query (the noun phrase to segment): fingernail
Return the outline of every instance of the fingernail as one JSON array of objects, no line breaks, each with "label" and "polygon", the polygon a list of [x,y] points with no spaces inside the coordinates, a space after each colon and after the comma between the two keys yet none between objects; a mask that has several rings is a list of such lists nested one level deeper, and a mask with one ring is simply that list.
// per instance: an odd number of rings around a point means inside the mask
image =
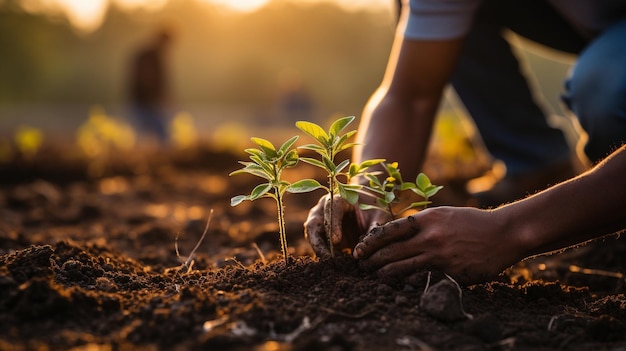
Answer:
[{"label": "fingernail", "polygon": [[354,258],[360,258],[363,254],[362,249],[358,247],[356,248],[355,249],[353,253]]}]

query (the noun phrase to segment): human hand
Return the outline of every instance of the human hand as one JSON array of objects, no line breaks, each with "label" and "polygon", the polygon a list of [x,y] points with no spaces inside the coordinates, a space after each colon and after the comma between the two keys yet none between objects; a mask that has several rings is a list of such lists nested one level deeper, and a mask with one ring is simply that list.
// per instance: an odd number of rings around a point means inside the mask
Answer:
[{"label": "human hand", "polygon": [[380,276],[407,276],[421,269],[438,269],[452,276],[460,283],[467,284],[481,282],[495,277],[509,266],[524,258],[524,249],[513,228],[507,227],[507,221],[495,210],[491,211],[465,207],[436,207],[372,228],[368,233],[356,246],[353,253],[354,257],[361,260],[360,264],[362,268],[375,271]]},{"label": "human hand", "polygon": [[[356,206],[350,204],[343,198],[337,195],[333,198],[333,227],[331,230],[331,240],[334,247],[340,250],[347,249],[352,249],[360,237],[366,233],[372,228],[380,224],[390,220],[389,215],[382,211],[374,210],[362,211]],[[304,231],[305,235],[316,254],[321,257],[328,257],[331,253],[327,237],[326,230],[325,220],[330,214],[330,196],[325,194],[309,212],[307,219],[304,224]]]}]

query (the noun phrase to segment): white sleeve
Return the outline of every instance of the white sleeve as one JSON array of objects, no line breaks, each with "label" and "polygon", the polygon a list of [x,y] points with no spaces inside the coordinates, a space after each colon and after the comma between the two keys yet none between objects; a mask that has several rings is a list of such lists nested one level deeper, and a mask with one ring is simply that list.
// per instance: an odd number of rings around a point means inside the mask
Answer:
[{"label": "white sleeve", "polygon": [[404,33],[405,37],[411,39],[424,39],[428,40],[453,39],[461,37],[468,32],[472,23],[475,11],[480,4],[482,0],[410,0],[409,4],[410,8],[409,18]]}]

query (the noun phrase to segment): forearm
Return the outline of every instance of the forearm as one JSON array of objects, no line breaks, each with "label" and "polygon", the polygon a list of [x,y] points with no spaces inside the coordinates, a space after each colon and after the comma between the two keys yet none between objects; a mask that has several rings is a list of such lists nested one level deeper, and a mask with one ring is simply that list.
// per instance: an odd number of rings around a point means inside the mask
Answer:
[{"label": "forearm", "polygon": [[462,39],[442,41],[425,41],[405,40],[399,35],[394,46],[382,85],[369,101],[363,113],[357,139],[360,144],[354,149],[353,160],[357,162],[374,158],[384,158],[389,162],[398,162],[407,180],[415,179],[424,161],[430,138],[433,122],[439,106],[443,90],[455,65],[461,45]]},{"label": "forearm", "polygon": [[516,203],[493,210],[508,221],[508,228],[516,233],[529,256],[559,249],[590,240],[608,234],[613,233],[626,228],[626,218],[623,205],[626,198],[626,183],[623,178],[626,173],[626,147],[622,147],[619,151],[587,173]]},{"label": "forearm", "polygon": [[361,162],[366,159],[383,158],[390,162],[398,162],[405,178],[409,180],[414,180],[424,161],[430,138],[434,117],[437,111],[439,100],[430,98],[424,99],[417,99],[413,103],[388,93],[379,101],[371,101],[365,109],[359,128],[357,141],[359,145],[354,148],[353,157],[354,162]]}]

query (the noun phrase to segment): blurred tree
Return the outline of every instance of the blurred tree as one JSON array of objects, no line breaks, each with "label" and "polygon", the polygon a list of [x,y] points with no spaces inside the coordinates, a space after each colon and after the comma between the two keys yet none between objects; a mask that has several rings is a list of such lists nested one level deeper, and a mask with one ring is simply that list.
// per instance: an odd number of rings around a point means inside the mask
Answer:
[{"label": "blurred tree", "polygon": [[27,13],[20,8],[17,0],[6,0],[0,3],[0,103],[39,99],[43,99],[51,88],[51,82],[61,75],[60,68],[65,58],[64,47],[78,44],[68,23],[61,18],[48,18]]},{"label": "blurred tree", "polygon": [[357,114],[382,77],[395,23],[394,16],[386,12],[348,11],[329,2],[305,3],[274,1],[254,12],[244,13],[224,10],[207,3],[194,0],[170,1],[159,11],[141,9],[129,10],[110,5],[103,24],[93,33],[82,33],[72,29],[69,23],[61,17],[31,14],[22,9],[20,0],[6,0],[0,4],[0,104],[29,103],[47,104],[66,103],[111,105],[124,103],[124,79],[128,56],[137,43],[143,41],[155,24],[174,20],[180,36],[176,52],[172,54],[172,90],[181,106],[200,104],[222,104],[260,106],[270,106],[275,95],[277,75],[288,66],[300,71],[313,99],[321,106],[320,115],[327,116],[334,112]]}]

